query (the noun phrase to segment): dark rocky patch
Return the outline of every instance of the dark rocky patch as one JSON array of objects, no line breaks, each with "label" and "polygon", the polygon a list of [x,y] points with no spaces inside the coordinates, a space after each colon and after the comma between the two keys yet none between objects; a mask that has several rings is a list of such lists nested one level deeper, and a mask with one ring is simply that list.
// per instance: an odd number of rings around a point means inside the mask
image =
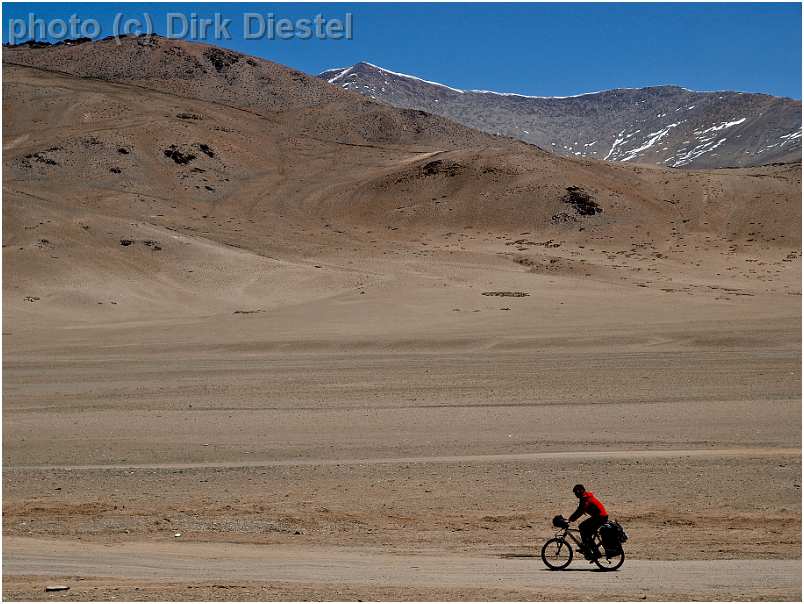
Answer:
[{"label": "dark rocky patch", "polygon": [[442,174],[450,177],[459,175],[463,170],[463,166],[455,162],[449,162],[442,160],[436,160],[429,162],[422,167],[422,175],[429,176]]},{"label": "dark rocky patch", "polygon": [[204,52],[204,55],[219,73],[227,69],[239,61],[240,57],[241,56],[236,53],[218,48],[211,48]]},{"label": "dark rocky patch", "polygon": [[202,144],[204,143],[198,145],[199,148],[201,152],[207,155],[208,157],[213,158],[215,157],[215,153],[213,149],[206,144]]},{"label": "dark rocky patch", "polygon": [[416,118],[427,117],[430,115],[426,111],[414,109],[403,109],[402,112],[403,116],[410,118]]},{"label": "dark rocky patch", "polygon": [[37,152],[30,154],[24,155],[24,160],[29,160],[22,162],[30,167],[30,160],[40,163],[47,165],[58,166],[59,164],[56,160],[45,155],[49,151],[55,151],[60,149],[54,147],[45,152]]},{"label": "dark rocky patch", "polygon": [[184,152],[178,149],[177,145],[172,145],[163,151],[165,156],[171,159],[176,163],[181,165],[185,165],[196,159],[196,155],[190,152]]},{"label": "dark rocky patch", "polygon": [[572,186],[566,188],[567,194],[562,198],[562,202],[572,205],[578,215],[590,216],[595,214],[602,213],[602,209],[589,194],[580,187]]}]

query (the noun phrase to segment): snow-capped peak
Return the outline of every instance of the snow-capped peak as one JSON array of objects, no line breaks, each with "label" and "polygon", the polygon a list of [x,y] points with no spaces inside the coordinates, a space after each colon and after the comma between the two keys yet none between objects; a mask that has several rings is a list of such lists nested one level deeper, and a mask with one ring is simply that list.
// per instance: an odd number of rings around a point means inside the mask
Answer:
[{"label": "snow-capped peak", "polygon": [[[423,79],[412,75],[389,70],[365,61],[345,69],[332,78],[327,80],[330,83],[334,83],[353,72],[357,68],[364,65],[382,73],[400,78],[412,80],[450,90],[463,95],[463,90],[455,88],[436,82]],[[330,73],[334,70],[327,70],[322,73]]]}]

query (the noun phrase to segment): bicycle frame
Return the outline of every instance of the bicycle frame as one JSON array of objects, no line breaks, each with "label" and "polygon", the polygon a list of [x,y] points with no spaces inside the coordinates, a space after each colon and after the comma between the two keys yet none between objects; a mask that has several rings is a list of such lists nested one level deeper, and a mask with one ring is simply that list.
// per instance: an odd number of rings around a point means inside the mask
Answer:
[{"label": "bicycle frame", "polygon": [[[580,530],[567,527],[566,528],[558,530],[555,535],[557,538],[561,538],[567,541],[572,540],[579,548],[584,549],[584,543],[576,535],[580,535]],[[596,530],[593,536],[593,542],[596,546],[600,547],[600,538]]]},{"label": "bicycle frame", "polygon": [[575,535],[576,534],[580,535],[580,531],[577,529],[573,529],[569,527],[562,529],[558,530],[555,535],[557,538],[561,538],[565,540],[569,537],[573,541],[580,547],[584,546],[583,545],[582,541],[578,539]]}]

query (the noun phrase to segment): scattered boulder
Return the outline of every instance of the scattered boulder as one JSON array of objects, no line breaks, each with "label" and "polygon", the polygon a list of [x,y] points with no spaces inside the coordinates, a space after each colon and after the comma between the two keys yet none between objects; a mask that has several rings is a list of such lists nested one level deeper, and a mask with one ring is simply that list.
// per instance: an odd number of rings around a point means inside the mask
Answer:
[{"label": "scattered boulder", "polygon": [[488,292],[482,292],[482,295],[486,296],[507,297],[526,297],[530,295],[526,292],[512,291],[490,291]]},{"label": "scattered boulder", "polygon": [[63,43],[66,46],[75,46],[94,41],[89,37],[79,37],[77,38],[64,40]]},{"label": "scattered boulder", "polygon": [[47,48],[54,45],[50,43],[45,41],[29,40],[19,44],[5,44],[4,46],[8,48],[23,48],[36,49]]},{"label": "scattered boulder", "polygon": [[19,48],[38,49],[62,46],[75,46],[94,41],[89,37],[80,37],[76,38],[62,40],[52,43],[45,41],[31,40],[18,44],[11,44],[7,43],[2,46],[8,48]]},{"label": "scattered boulder", "polygon": [[59,164],[56,160],[46,155],[48,153],[54,152],[63,150],[61,147],[52,147],[42,152],[37,152],[25,155],[23,159],[25,164],[29,167],[31,160],[36,162],[46,164],[44,165],[58,166]]},{"label": "scattered boulder", "polygon": [[171,145],[163,151],[164,155],[179,165],[185,165],[196,159],[196,155],[190,152],[183,152],[175,145]]},{"label": "scattered boulder", "polygon": [[145,33],[138,36],[137,42],[138,46],[145,47],[157,47],[157,40],[153,39],[157,36],[153,36],[150,34]]},{"label": "scattered boulder", "polygon": [[556,214],[551,217],[551,224],[565,224],[577,222],[577,218],[565,212],[561,212]]},{"label": "scattered boulder", "polygon": [[81,146],[87,148],[100,145],[102,144],[98,138],[94,136],[89,136],[91,137],[82,138],[80,141]]}]

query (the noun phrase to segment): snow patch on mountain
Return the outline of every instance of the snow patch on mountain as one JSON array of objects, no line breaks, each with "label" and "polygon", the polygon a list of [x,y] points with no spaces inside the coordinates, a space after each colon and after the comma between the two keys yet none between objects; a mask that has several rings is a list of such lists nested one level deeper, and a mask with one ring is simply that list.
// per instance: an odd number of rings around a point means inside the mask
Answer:
[{"label": "snow patch on mountain", "polygon": [[642,152],[652,147],[657,142],[666,136],[671,129],[683,122],[678,122],[669,125],[659,131],[650,133],[644,143],[640,146],[631,150],[625,155],[618,160],[620,161],[630,161],[636,158]]}]

